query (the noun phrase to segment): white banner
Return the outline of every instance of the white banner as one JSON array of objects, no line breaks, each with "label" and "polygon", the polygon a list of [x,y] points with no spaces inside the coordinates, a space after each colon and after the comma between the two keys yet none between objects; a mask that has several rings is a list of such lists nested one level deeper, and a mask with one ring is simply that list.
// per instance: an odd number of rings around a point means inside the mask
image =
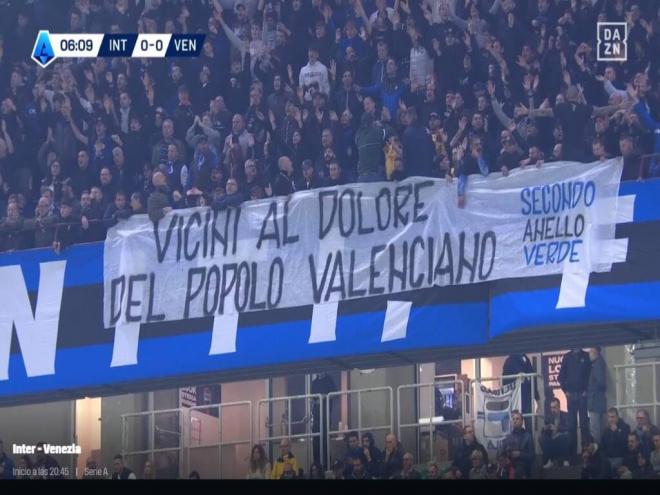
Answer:
[{"label": "white banner", "polygon": [[155,226],[146,215],[136,215],[108,230],[104,251],[104,323],[107,328],[151,322],[222,316],[227,322],[240,312],[323,304],[439,286],[476,283],[514,277],[529,277],[565,273],[557,308],[583,305],[589,272],[610,271],[612,262],[625,260],[626,245],[614,240],[622,164],[620,158],[601,163],[583,164],[560,162],[513,172],[506,178],[497,173],[488,177],[470,176],[467,191],[467,205],[458,209],[456,182],[416,177],[397,183],[358,184],[300,192],[291,196],[254,201],[217,213],[206,207],[172,211]]},{"label": "white banner", "polygon": [[476,412],[475,435],[478,440],[487,450],[498,451],[502,442],[511,431],[511,412],[515,410],[521,411],[521,381],[517,380],[497,390],[489,390],[479,382],[475,382],[475,394]]}]

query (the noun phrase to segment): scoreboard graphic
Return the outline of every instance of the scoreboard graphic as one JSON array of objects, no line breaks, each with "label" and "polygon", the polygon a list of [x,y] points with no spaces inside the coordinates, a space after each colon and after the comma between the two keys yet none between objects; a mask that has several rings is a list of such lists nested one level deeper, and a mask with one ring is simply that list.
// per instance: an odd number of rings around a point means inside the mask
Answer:
[{"label": "scoreboard graphic", "polygon": [[32,53],[32,59],[39,65],[44,68],[59,58],[86,58],[109,57],[150,58],[179,57],[197,57],[201,52],[205,37],[205,34],[138,34],[134,33],[122,34],[56,34],[43,29],[38,33]]}]

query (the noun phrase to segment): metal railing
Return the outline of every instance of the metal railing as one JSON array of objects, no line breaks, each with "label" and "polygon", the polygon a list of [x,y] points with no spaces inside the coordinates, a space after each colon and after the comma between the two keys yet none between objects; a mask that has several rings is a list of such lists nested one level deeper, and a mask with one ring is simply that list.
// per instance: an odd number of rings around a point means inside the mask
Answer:
[{"label": "metal railing", "polygon": [[[469,385],[467,390],[463,381],[458,379],[451,380],[437,380],[433,382],[397,386],[397,438],[401,439],[405,430],[414,430],[416,434],[416,459],[420,462],[425,462],[434,459],[434,449],[436,437],[442,427],[454,425],[461,427],[465,425],[468,412],[467,407],[469,403]],[[436,394],[437,388],[454,388],[454,395],[460,397],[460,408],[459,419],[447,419],[442,415],[442,411],[437,411]],[[416,403],[423,392],[430,394],[427,398],[428,409],[424,411],[416,409],[414,414],[415,422],[405,423],[402,418],[402,392],[410,391],[415,395],[414,399]],[[429,451],[429,459],[422,459],[421,452],[422,437],[424,433],[428,433]]]},{"label": "metal railing", "polygon": [[[653,424],[657,424],[658,419],[660,416],[660,403],[657,385],[658,374],[660,371],[660,361],[654,362],[618,365],[614,365],[616,402],[615,406],[622,418],[629,411],[633,411],[634,416],[636,410],[641,409],[647,410],[651,416]],[[651,375],[652,391],[651,400],[638,400],[638,391],[640,387],[635,387],[635,391],[633,397],[628,397],[628,394],[624,391],[625,385],[628,381],[627,372],[633,372],[637,374],[643,370],[649,370]]]},{"label": "metal railing", "polygon": [[[477,419],[474,388],[477,383],[492,383],[492,389],[501,388],[503,380],[514,379],[521,383],[526,379],[531,380],[530,386],[537,388],[542,404],[544,387],[541,374],[530,373],[498,377],[488,377],[478,380],[444,379],[426,383],[408,384],[397,387],[395,396],[390,386],[333,392],[326,394],[312,394],[261,399],[257,404],[257,424],[254,420],[254,402],[249,400],[181,408],[122,414],[122,454],[128,458],[149,460],[153,463],[159,454],[178,453],[178,476],[184,476],[184,468],[192,469],[191,456],[203,449],[211,449],[214,458],[206,463],[214,464],[217,450],[218,477],[223,477],[223,448],[248,446],[250,453],[254,438],[266,447],[271,458],[278,457],[272,455],[273,443],[287,438],[291,443],[291,450],[300,452],[301,443],[305,443],[307,458],[303,455],[297,456],[302,466],[308,466],[313,458],[312,448],[326,454],[329,465],[332,461],[332,444],[344,440],[343,435],[348,431],[356,431],[361,437],[364,432],[396,432],[399,439],[412,429],[416,434],[416,459],[420,460],[421,437],[427,437],[429,442],[429,458],[435,459],[435,441],[444,426],[459,428]],[[653,402],[626,404],[620,400],[621,384],[617,382],[617,408],[652,407],[655,419],[659,405],[656,378],[660,362],[645,364],[616,366],[617,374],[628,368],[648,367],[653,371]],[[355,399],[351,404],[355,423],[335,428],[330,421],[331,402],[342,398]],[[236,434],[237,426],[232,424],[233,438],[227,439],[223,434],[222,420],[228,409],[242,408],[241,420],[249,423],[242,437]],[[437,388],[452,389],[456,401],[447,407],[459,416],[447,420],[435,401]],[[534,406],[534,395],[532,391],[529,407],[522,406],[523,416],[531,421],[533,437],[538,438],[539,417],[543,418],[542,407],[539,412]],[[217,441],[203,441],[208,432],[200,432],[199,439],[195,440],[192,433],[196,424],[216,424]],[[385,398],[376,405],[382,414],[366,417],[365,397],[381,393]],[[413,408],[414,421],[408,419],[410,413],[404,410],[411,402],[406,394],[414,394],[413,404],[423,403],[422,396],[427,393],[427,405]],[[302,417],[293,417],[294,403],[304,402]],[[217,410],[218,417],[211,419],[197,416],[202,413]],[[178,419],[165,421],[159,422],[157,418],[176,414]],[[318,425],[312,424],[313,410],[316,406],[318,413]],[[131,425],[130,420],[144,420],[143,424]],[[140,441],[140,435],[143,443],[135,449],[133,444]],[[256,425],[260,431],[255,437],[253,429]],[[128,438],[132,430],[139,435]],[[174,441],[163,441],[169,436],[173,437]],[[135,471],[143,466],[132,465]]]},{"label": "metal railing", "polygon": [[[144,456],[155,465],[155,458],[157,454],[161,454],[177,452],[178,456],[177,469],[180,477],[183,475],[183,458],[185,439],[183,438],[185,426],[183,419],[184,414],[181,408],[174,409],[156,410],[136,413],[121,414],[122,428],[122,456],[126,458]],[[147,418],[147,431],[148,445],[146,449],[130,450],[128,435],[129,430],[128,423],[131,418]],[[162,416],[169,414],[178,414],[178,431],[159,427],[156,420],[157,416]],[[160,435],[169,435],[177,439],[178,446],[172,447],[157,447],[157,432]]]},{"label": "metal railing", "polygon": [[[189,427],[188,444],[186,450],[186,464],[188,471],[192,470],[191,458],[194,452],[204,449],[217,449],[217,473],[219,478],[223,478],[223,448],[235,446],[247,445],[250,450],[253,444],[252,411],[252,401],[238,401],[234,402],[195,406],[188,408],[189,421],[187,422]],[[245,413],[240,415],[241,420],[246,420],[248,424],[247,430],[248,434],[248,438],[239,437],[233,440],[225,440],[223,432],[223,413],[229,409],[238,409],[246,409]],[[200,430],[200,438],[198,444],[194,445],[192,433],[194,423],[199,423],[201,428],[203,428],[202,418],[196,417],[195,413],[212,415],[205,411],[217,410],[217,417],[215,420],[217,427],[217,442],[203,442],[204,434]],[[236,424],[236,428],[232,428],[234,433],[240,429]],[[197,465],[195,469],[199,471]]]},{"label": "metal railing", "polygon": [[[343,441],[344,439],[343,435],[349,431],[356,431],[361,438],[363,433],[369,432],[384,431],[388,433],[392,432],[394,424],[393,410],[393,387],[385,386],[362,389],[332,392],[327,394],[326,405],[325,409],[327,430],[326,437],[328,466],[331,466],[333,461],[332,454],[332,442]],[[330,412],[332,400],[343,396],[350,398],[356,395],[357,423],[355,426],[347,424],[345,428],[332,429],[330,424],[331,420]],[[387,404],[383,405],[383,409],[389,412],[388,417],[384,424],[372,424],[364,421],[363,416],[364,409],[362,400],[365,395],[383,393],[386,395]]]},{"label": "metal railing", "polygon": [[[324,448],[324,439],[321,427],[318,432],[314,432],[312,426],[312,416],[311,411],[316,400],[321,405],[323,394],[305,394],[301,395],[263,399],[259,400],[257,409],[258,425],[266,427],[267,435],[259,434],[259,443],[267,443],[270,458],[278,457],[272,455],[272,443],[287,439],[291,442],[290,450],[294,451],[294,442],[305,442],[307,460],[312,459],[313,440],[319,438],[321,453]],[[277,423],[269,419],[274,416],[272,410],[277,404],[282,402],[285,406],[280,423],[280,434],[273,434],[273,430]],[[299,401],[304,401],[305,413],[301,419],[297,420],[292,417],[293,403]],[[302,433],[292,433],[294,425],[300,425],[304,428]],[[324,409],[319,406],[320,422],[322,426],[324,419]]]}]

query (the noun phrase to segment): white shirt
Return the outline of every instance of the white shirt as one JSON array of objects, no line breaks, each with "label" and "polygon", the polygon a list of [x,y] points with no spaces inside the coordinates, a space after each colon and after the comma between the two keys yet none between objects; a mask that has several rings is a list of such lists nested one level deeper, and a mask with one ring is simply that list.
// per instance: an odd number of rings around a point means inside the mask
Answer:
[{"label": "white shirt", "polygon": [[299,75],[299,86],[305,88],[311,86],[314,82],[318,83],[319,91],[329,97],[330,89],[328,71],[327,67],[317,60],[313,65],[309,63],[302,68]]}]

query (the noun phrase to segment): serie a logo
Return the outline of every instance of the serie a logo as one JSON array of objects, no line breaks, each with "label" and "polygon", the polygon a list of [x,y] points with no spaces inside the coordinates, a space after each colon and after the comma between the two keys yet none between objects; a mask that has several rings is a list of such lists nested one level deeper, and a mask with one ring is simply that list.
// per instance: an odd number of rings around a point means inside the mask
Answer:
[{"label": "serie a logo", "polygon": [[623,62],[627,60],[627,42],[628,28],[626,22],[599,22],[597,25],[597,37],[598,41],[597,48],[597,60],[605,62]]}]

